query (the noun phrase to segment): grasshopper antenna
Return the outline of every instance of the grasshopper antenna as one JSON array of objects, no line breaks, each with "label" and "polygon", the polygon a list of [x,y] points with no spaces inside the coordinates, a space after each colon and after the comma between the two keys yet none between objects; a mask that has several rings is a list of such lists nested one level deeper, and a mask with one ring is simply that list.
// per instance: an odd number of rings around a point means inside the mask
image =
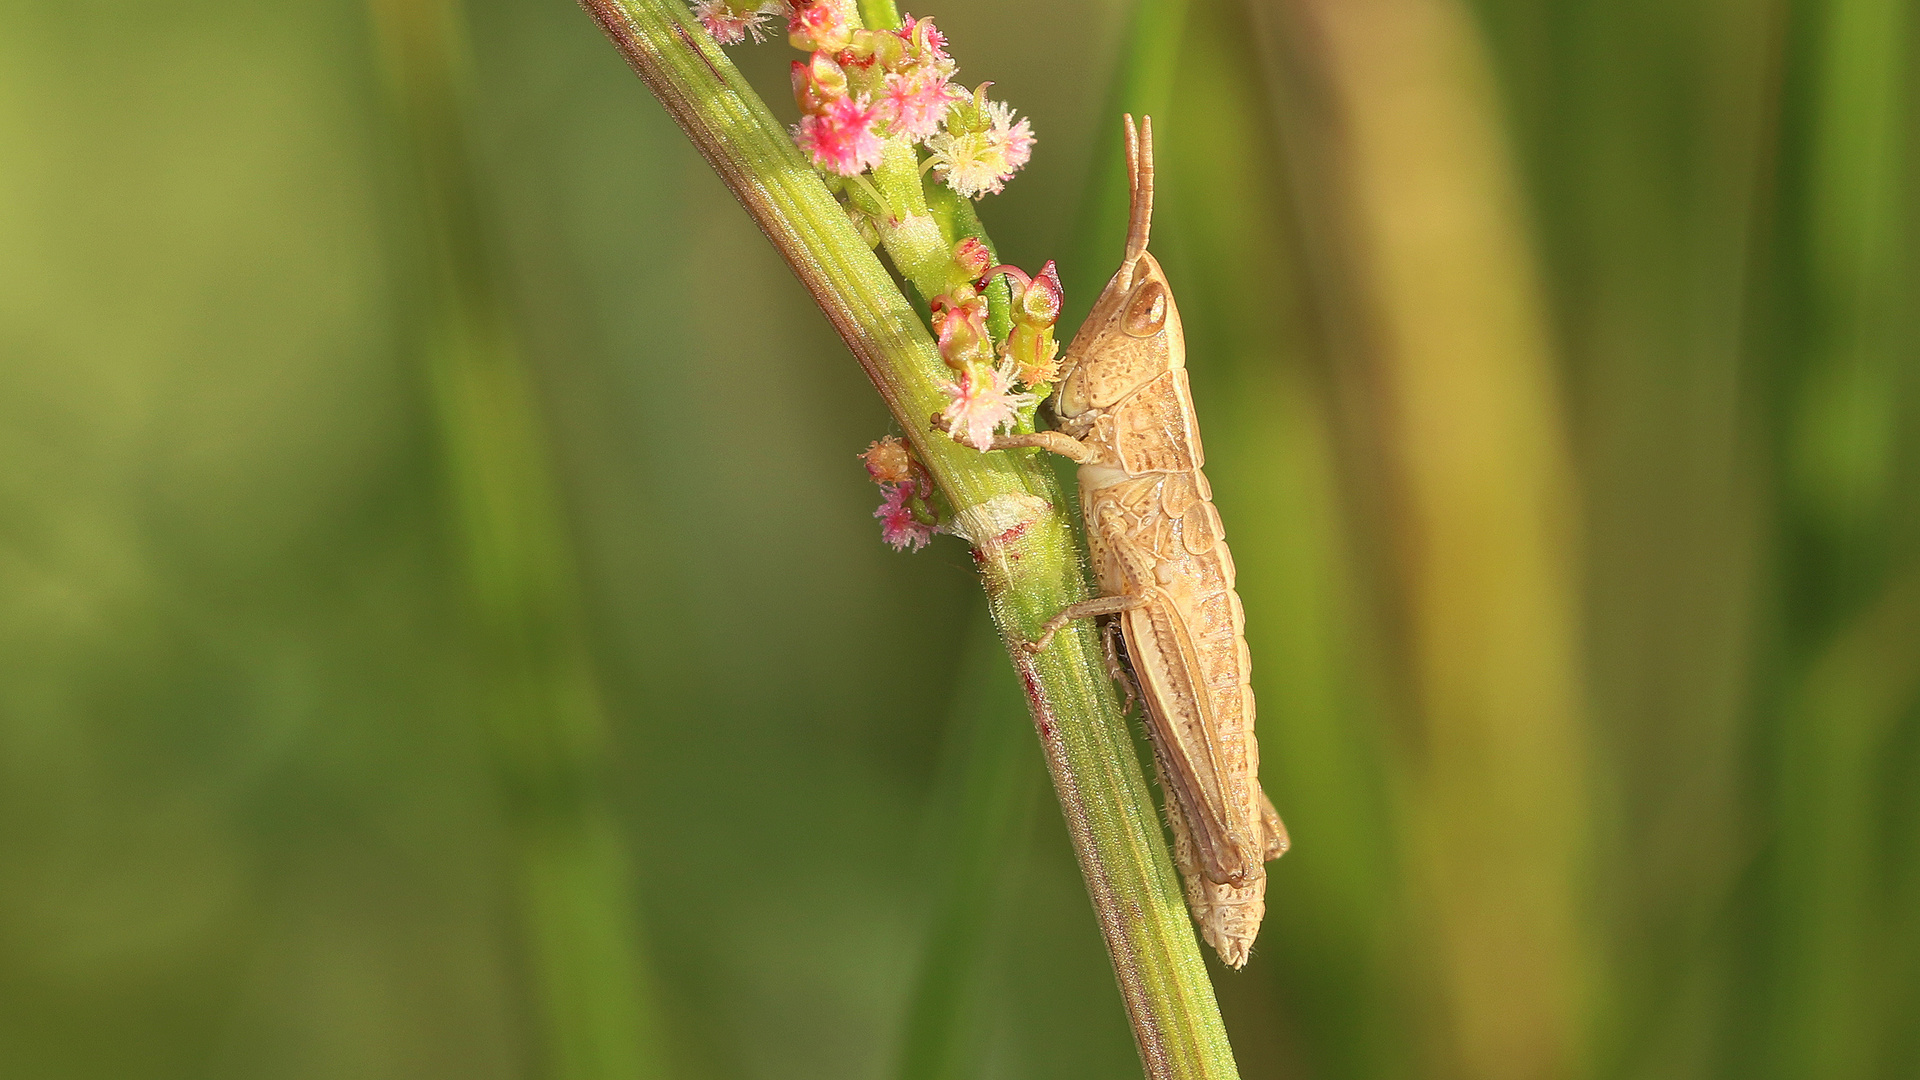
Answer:
[{"label": "grasshopper antenna", "polygon": [[1129,266],[1147,251],[1152,213],[1154,177],[1152,124],[1150,116],[1144,116],[1138,131],[1131,115],[1125,115],[1125,128],[1130,187],[1130,218],[1125,259]]}]

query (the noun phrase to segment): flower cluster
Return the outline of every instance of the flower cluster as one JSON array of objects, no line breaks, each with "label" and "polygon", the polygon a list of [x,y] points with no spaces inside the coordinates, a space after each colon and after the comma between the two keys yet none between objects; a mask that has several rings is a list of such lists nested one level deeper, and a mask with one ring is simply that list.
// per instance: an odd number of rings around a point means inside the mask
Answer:
[{"label": "flower cluster", "polygon": [[898,550],[918,550],[929,542],[933,534],[939,530],[930,477],[905,444],[896,436],[888,436],[871,444],[861,456],[870,476],[881,488],[884,500],[873,516],[881,521],[883,540]]},{"label": "flower cluster", "polygon": [[[982,243],[970,238],[955,246],[954,265],[974,281],[958,285],[931,302],[933,327],[942,360],[957,373],[955,379],[942,387],[950,402],[940,416],[942,426],[956,440],[983,451],[991,449],[995,434],[1018,423],[1021,412],[1038,403],[1057,374],[1058,347],[1052,336],[1064,296],[1054,264],[1050,261],[1033,277],[1010,265],[986,266],[992,259]],[[986,326],[987,304],[980,291],[995,277],[1003,275],[1011,278],[1012,328],[997,351]]]},{"label": "flower cluster", "polygon": [[958,193],[970,199],[997,192],[1030,158],[1034,139],[1029,120],[1015,120],[1010,106],[985,98],[986,83],[971,93],[952,82],[958,67],[946,49],[946,40],[930,18],[908,18],[897,32],[862,28],[854,0],[771,0],[752,7],[747,0],[695,0],[694,14],[715,40],[725,45],[764,37],[766,20],[782,14],[788,19],[788,42],[812,55],[792,65],[793,90],[802,117],[793,130],[796,142],[818,169],[842,177],[855,177],[877,166],[886,139],[926,146],[935,175]]},{"label": "flower cluster", "polygon": [[[770,19],[785,17],[789,43],[809,55],[791,66],[791,85],[800,116],[792,135],[809,160],[845,196],[847,213],[865,240],[885,247],[896,268],[931,305],[931,328],[952,379],[941,386],[948,403],[936,421],[957,441],[983,451],[991,449],[996,435],[1027,422],[1059,372],[1053,327],[1061,308],[1061,280],[1050,261],[1034,276],[998,261],[982,240],[964,237],[954,244],[951,223],[937,219],[922,186],[937,181],[968,200],[996,193],[1030,160],[1035,140],[1030,122],[987,96],[990,82],[969,91],[955,82],[957,67],[932,19],[907,17],[898,31],[862,27],[855,0],[694,0],[694,15],[719,44],[764,40]],[[939,528],[931,477],[897,438],[875,442],[862,457],[885,497],[878,511],[884,539],[898,549],[920,549]],[[986,289],[1000,276],[1008,279],[1011,308],[990,313]]]}]

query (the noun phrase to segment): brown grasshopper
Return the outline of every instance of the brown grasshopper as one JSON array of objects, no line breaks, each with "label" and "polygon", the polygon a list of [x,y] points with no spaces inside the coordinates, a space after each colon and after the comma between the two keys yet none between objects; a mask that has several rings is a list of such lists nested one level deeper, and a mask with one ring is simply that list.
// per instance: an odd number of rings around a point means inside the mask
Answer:
[{"label": "brown grasshopper", "polygon": [[[1066,351],[1053,403],[1058,429],[997,437],[992,448],[1040,447],[1077,461],[1082,510],[1101,596],[1068,606],[1048,622],[1030,649],[1041,650],[1069,620],[1116,615],[1141,693],[1188,904],[1203,936],[1231,967],[1244,965],[1264,914],[1265,862],[1283,855],[1290,844],[1284,826],[1257,781],[1258,757],[1242,605],[1234,590],[1235,570],[1202,468],[1204,458],[1186,372],[1181,320],[1160,265],[1146,252],[1154,194],[1151,118],[1137,132],[1130,115],[1125,122],[1132,200],[1125,258]],[[1109,663],[1117,678],[1126,678],[1108,636]]]}]

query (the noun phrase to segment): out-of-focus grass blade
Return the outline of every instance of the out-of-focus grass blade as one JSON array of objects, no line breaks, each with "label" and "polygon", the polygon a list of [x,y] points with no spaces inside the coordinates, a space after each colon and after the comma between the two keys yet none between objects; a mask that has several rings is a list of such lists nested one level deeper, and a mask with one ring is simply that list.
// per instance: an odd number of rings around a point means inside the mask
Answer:
[{"label": "out-of-focus grass blade", "polygon": [[1595,1069],[1647,1076],[1702,1076],[1732,1044],[1722,1036],[1735,998],[1751,982],[1734,974],[1734,912],[1753,851],[1743,778],[1750,759],[1756,614],[1765,609],[1767,504],[1761,410],[1766,330],[1778,328],[1778,300],[1766,293],[1767,219],[1779,189],[1782,4],[1685,0],[1660,5],[1483,3],[1519,158],[1524,160],[1553,295],[1584,502],[1585,647],[1594,744],[1596,867],[1585,887],[1608,940],[1609,994],[1588,1010]]},{"label": "out-of-focus grass blade", "polygon": [[1122,163],[1121,113],[1155,117],[1163,130],[1171,119],[1175,80],[1188,18],[1189,0],[1133,0],[1125,38],[1108,96],[1108,107],[1100,116],[1088,180],[1069,260],[1064,260],[1060,268],[1066,292],[1065,326],[1085,315],[1120,262],[1129,210],[1129,183]]},{"label": "out-of-focus grass blade", "polygon": [[1920,701],[1920,571],[1909,569],[1817,658],[1788,705],[1777,809],[1782,932],[1778,981],[1782,990],[1774,1012],[1772,1076],[1887,1076],[1897,1069],[1912,996],[1912,916],[1889,902],[1884,882],[1900,879],[1885,871],[1884,806],[1898,801],[1882,770],[1898,727]]},{"label": "out-of-focus grass blade", "polygon": [[545,1044],[542,1073],[557,1080],[629,1080],[661,1074],[660,1039],[638,953],[630,866],[599,787],[604,721],[587,652],[570,553],[533,388],[496,286],[461,117],[464,41],[458,0],[373,0],[371,6],[395,104],[411,145],[422,221],[412,263],[420,349],[440,427],[449,497],[470,591],[475,677],[485,684],[493,755],[507,809],[522,918]]},{"label": "out-of-focus grass blade", "polygon": [[904,1080],[963,1080],[981,1075],[987,1056],[986,1006],[994,927],[1007,907],[1009,885],[1043,787],[1024,702],[991,622],[978,613],[964,645],[963,662],[933,800],[926,863],[937,885],[923,956],[909,1007],[897,1076]]},{"label": "out-of-focus grass blade", "polygon": [[1306,216],[1331,220],[1318,259],[1344,285],[1321,293],[1354,306],[1333,318],[1353,328],[1338,359],[1363,436],[1346,440],[1375,461],[1364,470],[1389,546],[1382,579],[1399,595],[1393,611],[1409,714],[1401,801],[1417,967],[1429,970],[1436,1026],[1427,1048],[1434,1071],[1494,1079],[1576,1075],[1585,1067],[1583,1017],[1591,998],[1598,935],[1582,900],[1589,873],[1589,775],[1573,478],[1542,293],[1494,99],[1492,75],[1469,13],[1451,0],[1297,0],[1284,6],[1288,61],[1309,93],[1288,124],[1290,151],[1331,175],[1304,190]]},{"label": "out-of-focus grass blade", "polygon": [[1805,351],[1793,359],[1785,458],[1794,540],[1820,557],[1797,566],[1789,639],[1809,648],[1782,704],[1774,759],[1774,911],[1761,951],[1771,959],[1763,1060],[1771,1075],[1848,1078],[1892,1075],[1910,1063],[1916,923],[1911,914],[1916,854],[1894,826],[1910,776],[1897,773],[1920,688],[1920,572],[1914,570],[1911,435],[1903,446],[1899,427],[1914,420],[1916,345],[1912,135],[1911,6],[1891,0],[1833,0],[1804,9],[1812,32],[1802,39],[1804,75],[1793,83],[1805,96],[1804,242],[1789,249],[1805,255]]},{"label": "out-of-focus grass blade", "polygon": [[1813,127],[1808,140],[1807,243],[1813,310],[1813,350],[1800,394],[1792,454],[1796,492],[1822,532],[1840,541],[1853,558],[1855,595],[1872,572],[1863,545],[1885,520],[1891,496],[1892,464],[1902,391],[1902,360],[1913,362],[1911,302],[1902,265],[1912,198],[1900,186],[1914,117],[1910,81],[1909,5],[1901,0],[1829,0],[1811,7],[1818,48],[1808,86]]},{"label": "out-of-focus grass blade", "polygon": [[1897,901],[1913,899],[1911,862],[1906,868],[1888,867],[1889,858],[1913,860],[1913,851],[1890,848],[1883,835],[1888,807],[1902,804],[1897,785],[1912,781],[1883,771],[1902,721],[1909,720],[1920,701],[1920,570],[1911,568],[1824,650],[1787,704],[1775,812],[1779,832],[1776,871],[1780,885],[1778,995],[1769,1036],[1768,1075],[1845,1078],[1898,1075],[1910,1042],[1915,919]]}]

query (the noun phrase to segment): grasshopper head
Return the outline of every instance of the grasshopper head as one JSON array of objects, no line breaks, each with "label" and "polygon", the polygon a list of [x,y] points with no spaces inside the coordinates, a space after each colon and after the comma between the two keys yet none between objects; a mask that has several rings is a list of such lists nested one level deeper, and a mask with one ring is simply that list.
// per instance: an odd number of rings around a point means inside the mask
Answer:
[{"label": "grasshopper head", "polygon": [[1179,314],[1159,263],[1146,252],[1153,199],[1152,121],[1147,117],[1137,133],[1131,115],[1125,120],[1131,194],[1130,225],[1125,259],[1066,350],[1055,406],[1057,415],[1073,418],[1090,409],[1109,407],[1159,374],[1185,363]]}]

